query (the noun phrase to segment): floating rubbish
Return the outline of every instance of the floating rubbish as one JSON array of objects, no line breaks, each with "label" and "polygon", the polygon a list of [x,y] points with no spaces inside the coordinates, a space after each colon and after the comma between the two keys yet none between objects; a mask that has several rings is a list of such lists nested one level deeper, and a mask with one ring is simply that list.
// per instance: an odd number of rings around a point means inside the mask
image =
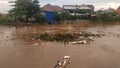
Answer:
[{"label": "floating rubbish", "polygon": [[64,56],[62,60],[58,60],[58,61],[54,68],[66,68],[67,64],[70,64],[70,58],[72,57],[68,56]]},{"label": "floating rubbish", "polygon": [[81,41],[70,42],[70,43],[75,44],[85,44],[89,43],[85,40],[81,40]]},{"label": "floating rubbish", "polygon": [[94,38],[95,37],[92,36],[88,37],[90,40],[93,40]]},{"label": "floating rubbish", "polygon": [[33,44],[33,46],[38,46],[39,44],[40,43],[37,43]]},{"label": "floating rubbish", "polygon": [[118,34],[117,37],[120,37],[120,34]]},{"label": "floating rubbish", "polygon": [[9,40],[13,40],[18,39],[18,36],[16,36],[12,38]]},{"label": "floating rubbish", "polygon": [[[95,38],[101,38],[101,37],[106,35],[102,34],[94,34],[90,32],[86,32],[74,33],[70,32],[72,33],[44,33],[37,35],[36,35],[32,37],[33,36],[29,37],[34,39],[31,40],[38,40],[42,41],[46,42],[45,41],[50,42],[54,42],[54,41],[58,42],[62,42],[65,43],[63,42],[67,43],[65,42],[69,43],[68,42],[72,44],[85,44],[93,42]],[[77,40],[77,41],[76,42],[76,40]]]}]

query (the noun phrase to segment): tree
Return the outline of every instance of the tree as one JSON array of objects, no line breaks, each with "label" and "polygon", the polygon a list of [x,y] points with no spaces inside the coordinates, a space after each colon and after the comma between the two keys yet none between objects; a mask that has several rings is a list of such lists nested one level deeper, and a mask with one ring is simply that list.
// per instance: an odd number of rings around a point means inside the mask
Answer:
[{"label": "tree", "polygon": [[83,9],[81,10],[77,10],[77,13],[86,14],[90,14],[94,12],[91,10]]},{"label": "tree", "polygon": [[70,15],[67,11],[63,10],[64,11],[61,11],[60,15],[62,20],[64,20],[69,19]]},{"label": "tree", "polygon": [[34,18],[37,14],[41,14],[40,13],[39,1],[37,0],[17,0],[13,3],[15,3],[13,6],[15,7],[13,9],[9,11],[10,15],[14,17],[15,20],[25,21],[28,22],[29,20],[27,19]]},{"label": "tree", "polygon": [[2,15],[0,11],[0,20]]},{"label": "tree", "polygon": [[103,21],[114,21],[116,19],[116,15],[118,15],[114,12],[106,12],[108,13],[104,13],[99,16]]},{"label": "tree", "polygon": [[[41,13],[39,2],[38,0],[33,0],[33,7],[32,12],[33,10],[32,16],[34,16],[36,22],[42,22],[44,18],[43,15],[39,14]],[[41,19],[41,20],[40,21],[40,19]]]}]

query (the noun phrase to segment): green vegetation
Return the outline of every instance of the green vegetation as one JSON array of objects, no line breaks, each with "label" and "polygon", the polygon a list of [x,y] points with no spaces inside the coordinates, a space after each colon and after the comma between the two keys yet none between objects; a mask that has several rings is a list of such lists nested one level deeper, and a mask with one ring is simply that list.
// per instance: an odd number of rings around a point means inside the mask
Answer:
[{"label": "green vegetation", "polygon": [[[45,21],[45,17],[42,11],[41,10],[39,3],[39,0],[16,0],[15,2],[14,0],[14,5],[10,5],[12,6],[15,7],[8,12],[10,13],[5,16],[4,17],[1,13],[0,16],[0,24],[4,24],[12,22],[25,22],[34,23],[38,23],[43,24]],[[74,20],[78,19],[83,20],[88,20],[92,22],[113,22],[120,21],[120,15],[114,12],[105,12],[101,10],[99,11],[95,11],[95,12],[91,10],[80,10],[76,9],[74,15],[71,15],[68,11],[64,10],[59,12],[54,12],[56,22],[58,23],[60,22],[64,22],[66,20]]]},{"label": "green vegetation", "polygon": [[72,16],[69,14],[70,13],[64,10],[60,12],[54,12],[55,16],[55,20],[58,21],[63,21],[68,19]]},{"label": "green vegetation", "polygon": [[76,9],[77,13],[84,14],[92,14],[94,12],[91,10],[77,10]]},{"label": "green vegetation", "polygon": [[71,33],[63,33],[65,34],[60,33],[52,34],[45,33],[41,34],[34,39],[40,39],[44,41],[53,41],[62,42],[66,42],[74,40],[78,38],[77,35],[76,33],[76,35]]},{"label": "green vegetation", "polygon": [[57,33],[53,34],[45,33],[35,36],[32,36],[32,38],[37,39],[44,41],[51,41],[64,42],[68,42],[73,41],[82,40],[87,38],[87,40],[91,40],[89,39],[93,40],[92,39],[88,37],[99,37],[97,38],[104,36],[103,34],[94,34],[90,32],[82,32],[80,33]]},{"label": "green vegetation", "polygon": [[97,14],[97,17],[92,19],[91,20],[91,21],[100,22],[115,22],[120,21],[120,15],[114,12],[109,12],[105,13]]},{"label": "green vegetation", "polygon": [[9,16],[5,15],[7,16],[3,16],[1,13],[0,16],[0,24],[11,24],[9,23],[13,21],[12,20]]},{"label": "green vegetation", "polygon": [[43,22],[38,19],[42,18],[41,20],[43,20],[43,16],[42,17],[41,12],[39,2],[38,0],[17,0],[16,2],[15,0],[15,5],[12,5],[15,7],[9,11],[9,15],[16,21],[30,22]]}]

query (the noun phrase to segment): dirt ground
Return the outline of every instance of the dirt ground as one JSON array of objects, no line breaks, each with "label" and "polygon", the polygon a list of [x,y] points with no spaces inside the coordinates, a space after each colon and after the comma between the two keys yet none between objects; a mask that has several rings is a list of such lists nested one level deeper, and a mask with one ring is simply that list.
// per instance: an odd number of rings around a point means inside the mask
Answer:
[{"label": "dirt ground", "polygon": [[[67,68],[120,68],[120,25],[98,25],[80,24],[74,24],[70,25],[55,25],[31,26],[10,26],[0,26],[0,68],[53,68],[56,64],[59,59],[63,58],[63,56],[71,56],[71,62],[68,66],[67,64]],[[38,44],[40,45],[32,45],[34,44],[32,43],[37,43],[39,42],[35,42],[31,43],[32,42],[27,42],[23,39],[21,39],[22,36],[28,34],[33,34],[45,32],[51,33],[62,32],[79,32],[81,31],[86,31],[94,33],[101,33],[106,35],[101,38],[95,38],[95,41],[89,44],[69,44],[65,46],[63,43],[49,42],[42,42]]]}]

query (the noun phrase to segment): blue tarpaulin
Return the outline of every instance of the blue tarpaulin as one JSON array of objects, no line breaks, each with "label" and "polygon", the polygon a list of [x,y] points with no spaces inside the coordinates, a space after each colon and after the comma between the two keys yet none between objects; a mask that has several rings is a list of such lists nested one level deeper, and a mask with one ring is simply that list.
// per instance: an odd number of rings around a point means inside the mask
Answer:
[{"label": "blue tarpaulin", "polygon": [[45,16],[46,20],[52,24],[55,24],[55,19],[54,12],[50,11],[45,11]]}]

